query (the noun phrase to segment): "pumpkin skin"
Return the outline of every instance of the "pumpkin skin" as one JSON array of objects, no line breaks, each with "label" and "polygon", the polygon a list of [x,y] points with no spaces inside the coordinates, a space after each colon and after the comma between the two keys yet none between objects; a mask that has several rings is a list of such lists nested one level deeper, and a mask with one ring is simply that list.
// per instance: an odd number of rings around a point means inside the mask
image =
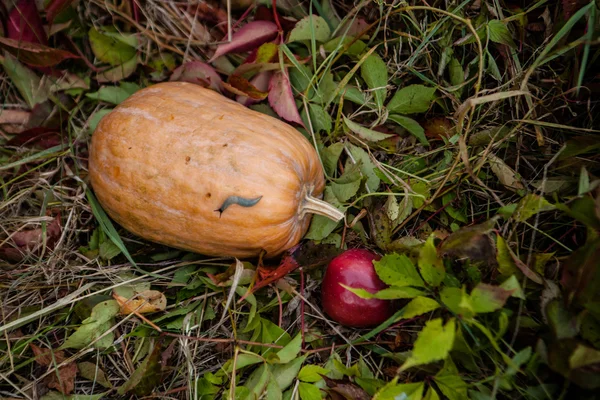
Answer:
[{"label": "pumpkin skin", "polygon": [[[325,184],[323,170],[314,148],[296,129],[277,119],[249,109],[213,91],[194,84],[181,82],[164,82],[138,91],[101,119],[92,137],[89,162],[90,183],[99,201],[108,214],[124,228],[145,239],[177,248],[212,256],[253,257],[264,251],[267,257],[275,256],[297,244],[308,230],[312,212],[340,220],[343,214],[325,202],[315,199],[322,196]],[[230,196],[259,200],[251,207],[234,203],[219,211]]]}]

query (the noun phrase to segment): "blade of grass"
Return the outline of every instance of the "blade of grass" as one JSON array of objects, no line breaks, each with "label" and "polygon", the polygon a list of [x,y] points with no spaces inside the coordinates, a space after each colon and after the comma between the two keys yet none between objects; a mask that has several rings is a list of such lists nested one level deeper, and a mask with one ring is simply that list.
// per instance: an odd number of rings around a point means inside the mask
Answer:
[{"label": "blade of grass", "polygon": [[68,147],[67,144],[61,144],[56,146],[55,146],[39,152],[27,157],[25,157],[19,160],[5,165],[0,167],[0,171],[9,169],[20,166],[27,163],[43,158],[47,156],[60,156],[68,154],[69,150],[61,154],[56,154]]},{"label": "blade of grass", "polygon": [[590,13],[588,19],[587,32],[585,36],[586,42],[584,46],[580,69],[577,84],[576,94],[579,95],[580,89],[581,88],[588,63],[591,44],[593,37],[595,29],[596,11],[596,7],[591,7]]},{"label": "blade of grass", "polygon": [[132,265],[137,269],[137,265],[131,256],[109,218],[92,192],[88,188],[86,195],[90,204],[93,213],[104,232],[109,238],[121,251]]}]

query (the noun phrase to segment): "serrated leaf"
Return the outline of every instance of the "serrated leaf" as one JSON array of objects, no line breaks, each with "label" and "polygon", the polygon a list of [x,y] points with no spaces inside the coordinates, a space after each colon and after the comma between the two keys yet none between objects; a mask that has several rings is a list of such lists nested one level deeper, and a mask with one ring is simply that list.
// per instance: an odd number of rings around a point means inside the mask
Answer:
[{"label": "serrated leaf", "polygon": [[284,72],[280,71],[275,72],[271,77],[269,84],[269,89],[268,100],[270,105],[277,114],[287,121],[294,122],[304,126],[297,108],[292,91],[287,71]]},{"label": "serrated leaf", "polygon": [[327,375],[330,371],[324,368],[317,365],[305,365],[300,371],[298,375],[298,379],[303,382],[314,383],[322,380],[322,375]]},{"label": "serrated leaf", "polygon": [[[321,240],[327,237],[337,227],[339,222],[331,220],[332,219],[320,215],[316,215],[311,219],[311,224],[305,238],[315,240]],[[324,194],[324,200],[339,209],[340,211],[344,211],[344,208],[342,207],[330,186],[326,186]]]},{"label": "serrated leaf", "polygon": [[350,120],[345,116],[342,117],[347,127],[361,138],[368,141],[375,142],[387,139],[394,136],[393,134],[388,134],[376,131],[365,127]]},{"label": "serrated leaf", "polygon": [[301,349],[302,341],[302,336],[298,333],[283,349],[279,350],[276,354],[278,358],[277,363],[285,364],[291,361],[296,358]]},{"label": "serrated leaf", "polygon": [[476,313],[487,313],[495,311],[503,307],[509,297],[510,297],[514,290],[507,290],[500,287],[482,283],[480,283],[472,290],[470,297],[470,302],[472,310]]},{"label": "serrated leaf", "polygon": [[373,398],[373,400],[421,400],[423,395],[424,387],[424,382],[407,383],[399,384],[395,380],[386,385],[381,390],[377,392]]},{"label": "serrated leaf", "polygon": [[285,390],[291,385],[298,375],[306,356],[301,357],[297,358],[286,364],[278,364],[271,366],[271,374],[281,390]]},{"label": "serrated leaf", "polygon": [[[348,49],[343,53],[352,56],[357,56],[361,54],[366,50],[367,46],[362,40],[358,40],[354,41],[356,39],[352,36],[340,36],[329,41],[322,46],[326,52],[332,52],[339,48],[340,50],[345,46],[349,45]],[[351,45],[348,44],[353,42]]]},{"label": "serrated leaf", "polygon": [[348,149],[353,158],[360,166],[361,171],[367,178],[367,186],[371,192],[376,192],[380,184],[380,180],[375,171],[375,166],[371,160],[367,152],[361,148],[353,145],[349,144]]},{"label": "serrated leaf", "polygon": [[403,319],[407,319],[427,313],[435,310],[440,307],[440,304],[436,301],[430,298],[421,296],[417,296],[408,303],[405,307],[401,317]]},{"label": "serrated leaf", "polygon": [[426,146],[429,146],[429,143],[425,135],[425,131],[423,127],[416,121],[408,117],[403,116],[394,114],[390,114],[387,118],[397,123],[418,139],[420,143]]},{"label": "serrated leaf", "polygon": [[512,38],[512,36],[508,28],[502,21],[498,20],[492,20],[488,22],[489,37],[493,42],[503,44],[513,48],[517,47]]},{"label": "serrated leaf", "polygon": [[442,259],[438,257],[437,250],[434,243],[435,236],[432,234],[420,250],[418,264],[419,269],[424,280],[430,285],[434,287],[439,286],[444,279],[445,275],[445,268]]},{"label": "serrated leaf", "polygon": [[[322,131],[330,134],[332,127],[332,123],[331,116],[325,110],[322,106],[313,103],[309,103],[308,106],[311,123],[313,129],[316,134]],[[306,117],[306,110],[304,107],[302,110],[301,116],[304,122],[305,122],[305,126],[309,126],[308,121]]]},{"label": "serrated leaf", "polygon": [[301,400],[322,400],[320,389],[316,386],[310,383],[300,382],[298,389],[299,394]]},{"label": "serrated leaf", "polygon": [[215,51],[215,52],[208,62],[213,62],[216,58],[229,53],[236,53],[243,52],[254,49],[267,42],[275,38],[278,32],[277,26],[274,22],[261,20],[249,22],[233,34],[231,42],[220,44]]},{"label": "serrated leaf", "polygon": [[374,264],[377,274],[382,281],[389,285],[402,287],[407,286],[424,287],[424,282],[418,273],[416,268],[409,258],[405,255],[401,255],[394,253],[383,256],[380,261],[374,261]]},{"label": "serrated leaf", "polygon": [[366,58],[360,68],[361,72],[361,75],[368,87],[373,93],[377,107],[381,109],[387,96],[388,73],[387,66],[380,56],[374,52]]},{"label": "serrated leaf", "polygon": [[345,202],[356,195],[360,186],[361,182],[360,177],[356,180],[348,183],[332,183],[331,186],[333,192],[337,198],[341,202]]},{"label": "serrated leaf", "polygon": [[453,346],[455,335],[455,319],[450,319],[444,326],[441,317],[433,320],[428,321],[423,329],[418,336],[410,356],[401,367],[399,371],[404,371],[409,368],[420,365],[431,363],[431,362],[445,359],[448,355]]},{"label": "serrated leaf", "polygon": [[435,97],[435,88],[417,84],[413,85],[410,85],[397,91],[387,105],[388,110],[392,113],[407,114],[422,113],[428,110]]},{"label": "serrated leaf", "polygon": [[521,199],[513,216],[514,219],[519,222],[523,222],[527,220],[536,214],[541,212],[550,211],[556,207],[547,201],[547,200],[540,196],[532,193],[530,193]]},{"label": "serrated leaf", "polygon": [[321,152],[321,155],[323,162],[325,170],[328,176],[332,176],[337,169],[337,163],[340,156],[344,149],[344,145],[342,142],[338,142],[331,145]]},{"label": "serrated leaf", "polygon": [[318,42],[325,42],[329,39],[331,32],[327,22],[322,17],[315,15],[309,15],[297,22],[294,28],[290,33],[288,40],[288,44],[297,41],[310,41],[313,37]]}]

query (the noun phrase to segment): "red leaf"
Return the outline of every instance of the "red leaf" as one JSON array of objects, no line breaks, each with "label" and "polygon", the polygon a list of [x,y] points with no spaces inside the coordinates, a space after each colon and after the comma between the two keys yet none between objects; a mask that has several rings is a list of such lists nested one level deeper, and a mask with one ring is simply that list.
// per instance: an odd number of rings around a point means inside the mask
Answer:
[{"label": "red leaf", "polygon": [[[33,251],[43,245],[43,240],[44,240],[42,227],[39,228],[24,230],[14,233],[11,237],[13,245],[7,244],[0,248],[0,256],[13,261],[19,261],[24,258],[25,253]],[[53,248],[61,233],[62,229],[60,223],[60,213],[53,221],[46,225],[46,247],[49,249]]]},{"label": "red leaf", "polygon": [[[257,7],[254,17],[254,21],[268,21],[275,22],[273,11],[272,9],[263,5]],[[279,22],[285,34],[290,31],[296,26],[297,20],[283,16],[278,15]]]},{"label": "red leaf", "polygon": [[37,143],[42,148],[46,149],[57,145],[61,143],[60,138],[60,133],[55,129],[40,127],[39,127],[26,130],[9,140],[6,144],[8,146],[22,146],[26,145],[31,146]]},{"label": "red leaf", "polygon": [[[267,93],[271,76],[271,71],[264,71],[259,73],[251,79],[249,83],[259,91],[261,92],[265,92],[265,96],[261,100],[267,97]],[[259,100],[243,95],[237,95],[236,101],[246,106],[248,106],[257,103]]]},{"label": "red leaf", "polygon": [[294,122],[304,126],[297,108],[288,75],[287,74],[287,69],[285,72],[279,71],[275,72],[272,76],[269,83],[269,92],[268,99],[270,105],[277,114],[287,121]]},{"label": "red leaf", "polygon": [[204,87],[209,87],[221,93],[222,81],[220,77],[213,67],[201,61],[190,61],[176,68],[173,72],[170,78],[170,81],[180,81],[198,84]]},{"label": "red leaf", "polygon": [[[361,18],[357,18],[352,21],[352,22],[348,30],[347,35],[355,37],[359,35],[370,25],[365,19]],[[341,28],[340,32],[346,32],[347,26],[348,28],[348,23],[346,23],[343,28]]]},{"label": "red leaf", "polygon": [[580,9],[589,2],[582,0],[562,0],[564,18],[567,20]]},{"label": "red leaf", "polygon": [[46,13],[46,17],[49,22],[53,22],[54,18],[63,11],[67,9],[71,4],[75,0],[50,0],[45,7]]},{"label": "red leaf", "polygon": [[232,35],[232,39],[231,42],[222,44],[218,46],[214,54],[209,61],[210,62],[223,55],[232,52],[236,53],[243,52],[253,49],[275,38],[278,32],[278,29],[275,23],[268,21],[254,21],[245,25]]},{"label": "red leaf", "polygon": [[8,18],[7,27],[7,37],[16,41],[34,43],[47,45],[47,36],[44,30],[42,21],[39,15],[35,0],[20,0],[11,11]]},{"label": "red leaf", "polygon": [[[56,371],[45,379],[46,386],[49,388],[54,388],[65,394],[70,394],[74,388],[74,382],[78,371],[76,363],[72,362],[60,367],[57,371]],[[34,354],[36,363],[42,366],[52,366],[60,364],[66,359],[63,351],[54,351],[50,349],[43,349],[33,344],[29,344]]]},{"label": "red leaf", "polygon": [[46,67],[53,66],[68,58],[80,58],[80,57],[64,50],[56,49],[40,44],[36,43],[20,42],[17,40],[6,38],[0,38],[0,46],[16,57],[21,61],[27,64],[40,67]]}]

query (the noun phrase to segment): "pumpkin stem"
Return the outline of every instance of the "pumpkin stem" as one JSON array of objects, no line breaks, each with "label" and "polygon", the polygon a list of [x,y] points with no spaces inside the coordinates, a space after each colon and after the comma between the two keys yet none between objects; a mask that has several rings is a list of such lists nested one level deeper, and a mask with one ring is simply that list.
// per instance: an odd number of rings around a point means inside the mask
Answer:
[{"label": "pumpkin stem", "polygon": [[344,218],[344,213],[340,211],[332,205],[324,201],[311,196],[307,194],[304,199],[301,210],[301,217],[303,217],[306,213],[310,213],[324,216],[334,221],[338,221]]}]

